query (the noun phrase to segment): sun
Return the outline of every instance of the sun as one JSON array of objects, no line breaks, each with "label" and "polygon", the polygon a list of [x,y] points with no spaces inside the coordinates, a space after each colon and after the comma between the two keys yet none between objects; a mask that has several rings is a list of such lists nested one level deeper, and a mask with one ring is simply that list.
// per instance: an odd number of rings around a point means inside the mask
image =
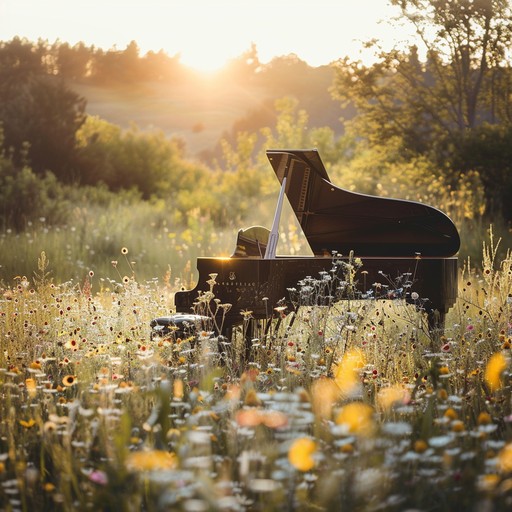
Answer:
[{"label": "sun", "polygon": [[188,47],[180,52],[180,62],[186,66],[191,68],[199,72],[207,74],[212,74],[221,70],[227,63],[230,60],[231,56],[224,53],[219,49],[214,47],[210,48]]}]

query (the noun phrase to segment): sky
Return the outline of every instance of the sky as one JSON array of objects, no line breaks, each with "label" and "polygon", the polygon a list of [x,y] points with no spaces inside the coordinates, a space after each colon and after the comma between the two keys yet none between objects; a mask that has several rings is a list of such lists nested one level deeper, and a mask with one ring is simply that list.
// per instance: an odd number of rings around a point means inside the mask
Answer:
[{"label": "sky", "polygon": [[228,61],[241,55],[255,43],[260,62],[266,63],[276,56],[295,54],[312,66],[328,64],[344,56],[358,57],[357,52],[366,40],[378,37],[388,48],[401,33],[378,21],[392,18],[397,9],[390,7],[387,0],[112,0],[0,0],[0,41],[10,41],[14,36],[24,37],[34,42],[41,38],[52,43],[58,41],[73,44],[82,41],[88,45],[108,49],[115,47],[121,51],[133,40],[137,42],[142,55],[149,51],[163,50],[170,56],[179,55],[183,64],[205,71],[218,69]]}]

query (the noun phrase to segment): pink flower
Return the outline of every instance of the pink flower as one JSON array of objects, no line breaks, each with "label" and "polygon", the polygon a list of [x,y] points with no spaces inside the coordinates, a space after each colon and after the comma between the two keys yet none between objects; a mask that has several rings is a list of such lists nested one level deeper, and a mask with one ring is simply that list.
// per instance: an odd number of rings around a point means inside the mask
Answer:
[{"label": "pink flower", "polygon": [[108,483],[108,478],[107,474],[103,471],[99,470],[93,470],[89,475],[89,480],[99,485],[107,485]]}]

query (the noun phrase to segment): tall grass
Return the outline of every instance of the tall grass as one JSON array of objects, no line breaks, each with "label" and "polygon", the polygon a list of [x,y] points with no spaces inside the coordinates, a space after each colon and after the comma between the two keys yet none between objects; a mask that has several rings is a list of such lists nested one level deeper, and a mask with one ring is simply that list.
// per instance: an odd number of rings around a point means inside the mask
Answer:
[{"label": "tall grass", "polygon": [[[0,234],[0,281],[9,286],[17,276],[31,278],[37,269],[37,262],[40,252],[44,250],[50,263],[51,274],[56,283],[71,281],[78,286],[89,280],[89,273],[93,272],[96,277],[91,281],[95,291],[110,286],[109,282],[135,276],[139,282],[158,280],[175,290],[183,286],[188,287],[197,278],[195,264],[199,256],[230,256],[234,251],[238,229],[254,224],[271,225],[272,207],[267,208],[265,203],[254,210],[245,225],[218,228],[208,219],[195,210],[188,213],[184,223],[174,222],[172,206],[142,202],[124,202],[120,201],[112,204],[100,205],[77,205],[66,224],[61,226],[47,226],[44,218],[28,223],[25,230],[19,233],[7,229]],[[306,241],[298,236],[296,225],[290,219],[282,224],[280,249],[287,255],[305,250]],[[121,248],[128,248],[128,255],[121,255]]]},{"label": "tall grass", "polygon": [[[0,233],[0,282],[10,286],[16,276],[31,278],[37,269],[37,260],[41,251],[45,251],[51,265],[51,274],[55,282],[72,282],[79,286],[88,279],[91,271],[95,274],[93,285],[95,291],[108,286],[110,282],[135,275],[140,282],[156,279],[175,290],[183,285],[188,287],[196,280],[195,261],[202,256],[229,256],[233,252],[238,229],[256,225],[271,226],[274,197],[272,197],[252,207],[244,225],[218,227],[194,210],[188,213],[185,222],[176,223],[172,205],[137,201],[116,201],[103,204],[77,203],[66,224],[59,226],[48,225],[44,217],[28,223],[23,233],[7,229]],[[461,262],[469,257],[475,265],[480,265],[482,258],[481,241],[489,237],[489,225],[483,217],[461,218],[456,221],[463,241],[459,255]],[[307,254],[309,250],[291,209],[287,206],[283,212],[280,244],[277,250],[282,254]],[[508,247],[512,246],[512,233],[509,227],[499,221],[492,226],[495,236],[504,240],[498,249],[497,258],[504,258]],[[122,247],[129,250],[129,258],[121,254]]]},{"label": "tall grass", "polygon": [[[234,244],[235,237],[231,231],[224,232],[216,230],[207,222],[203,222],[200,230],[195,231],[194,241],[189,228],[172,229],[165,220],[155,224],[155,214],[141,203],[138,207],[128,206],[101,211],[79,210],[70,224],[60,227],[45,226],[44,221],[30,225],[21,233],[7,231],[0,235],[1,242],[0,275],[7,284],[16,276],[32,277],[39,253],[44,249],[51,264],[52,275],[56,282],[73,281],[78,284],[87,279],[91,271],[100,277],[93,280],[95,287],[108,287],[109,280],[118,280],[126,275],[131,278],[134,273],[141,282],[155,278],[161,280],[172,278],[171,284],[189,284],[193,276],[193,264],[198,256],[210,254],[220,255]],[[121,248],[129,248],[128,258],[121,254]]]},{"label": "tall grass", "polygon": [[149,337],[149,319],[172,310],[172,295],[159,281],[139,281],[136,272],[131,273],[130,252],[120,255],[117,266],[127,265],[127,277],[95,293],[90,287],[100,275],[88,275],[81,284],[52,282],[47,254],[38,254],[36,274],[3,287],[0,302],[0,394],[0,507],[4,510],[125,510],[129,511],[212,510],[506,510],[512,505],[512,411],[510,348],[512,344],[512,254],[497,259],[499,245],[493,237],[483,246],[481,267],[467,262],[461,272],[459,300],[449,314],[445,332],[430,332],[422,312],[400,301],[331,301],[327,307],[309,299],[301,303],[301,292],[326,293],[327,275],[312,276],[297,284],[299,311],[293,322],[289,310],[277,308],[282,320],[267,331],[252,331],[249,360],[244,360],[250,315],[246,311],[241,327],[230,340],[216,338],[215,333],[199,332],[196,338]]}]

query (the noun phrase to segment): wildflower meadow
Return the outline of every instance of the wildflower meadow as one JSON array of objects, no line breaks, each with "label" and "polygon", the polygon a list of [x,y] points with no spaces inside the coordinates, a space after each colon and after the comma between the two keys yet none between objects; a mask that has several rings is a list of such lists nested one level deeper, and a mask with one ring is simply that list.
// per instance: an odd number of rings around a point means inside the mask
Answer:
[{"label": "wildflower meadow", "polygon": [[[150,335],[150,319],[173,313],[173,293],[157,281],[140,282],[129,272],[99,291],[93,289],[94,272],[84,284],[56,283],[49,277],[47,255],[41,252],[34,277],[18,277],[13,285],[3,285],[0,298],[0,511],[10,511],[321,511],[500,511],[512,508],[512,407],[511,384],[512,306],[512,253],[496,259],[498,244],[492,239],[483,245],[482,266],[461,262],[459,299],[448,315],[445,329],[429,330],[424,311],[400,298],[382,301],[371,298],[301,304],[301,292],[322,294],[345,284],[328,270],[317,276],[306,276],[296,286],[297,311],[274,305],[278,320],[246,336],[252,313],[245,311],[239,329],[227,340],[206,329],[186,338]],[[349,268],[356,281],[363,268]],[[215,302],[215,279],[212,275],[211,297]],[[124,248],[119,257],[126,256],[130,248]]]}]

